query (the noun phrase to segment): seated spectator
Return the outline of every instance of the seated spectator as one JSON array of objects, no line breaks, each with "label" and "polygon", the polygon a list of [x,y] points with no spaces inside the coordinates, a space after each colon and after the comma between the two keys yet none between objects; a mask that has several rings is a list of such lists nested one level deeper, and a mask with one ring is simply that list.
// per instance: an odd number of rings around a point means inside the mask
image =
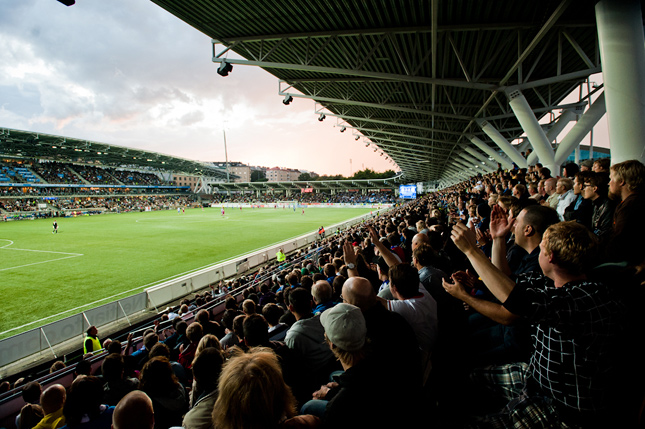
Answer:
[{"label": "seated spectator", "polygon": [[183,386],[179,383],[172,370],[170,363],[166,357],[154,357],[145,364],[142,370],[140,378],[140,389],[148,395],[152,401],[155,418],[155,429],[166,429],[171,426],[180,426],[182,422],[182,418],[188,409],[188,396]]},{"label": "seated spectator", "polygon": [[63,409],[66,399],[66,389],[60,384],[54,384],[45,389],[42,394],[40,400],[43,410],[44,416],[35,427],[37,429],[56,429],[65,425],[65,418],[63,414]]},{"label": "seated spectator", "polygon": [[31,429],[34,427],[43,419],[44,415],[43,409],[40,405],[28,403],[23,406],[19,414],[19,424],[16,429]]},{"label": "seated spectator", "polygon": [[202,309],[197,312],[195,319],[202,327],[204,335],[211,334],[217,336],[217,338],[222,338],[224,335],[224,328],[218,323],[210,319],[210,314],[208,310]]},{"label": "seated spectator", "polygon": [[154,345],[158,343],[159,339],[158,335],[150,330],[148,333],[144,333],[143,342],[143,346],[138,350],[131,354],[129,359],[131,359],[135,364],[137,369],[141,369],[149,357],[149,352]]},{"label": "seated spectator", "polygon": [[643,264],[645,257],[645,227],[642,217],[645,212],[645,167],[640,161],[631,160],[615,164],[610,169],[609,196],[618,203],[614,215],[614,220],[610,238],[608,242],[607,254],[609,261],[625,261],[631,265]]},{"label": "seated spectator", "polygon": [[63,410],[67,428],[91,429],[95,428],[100,429],[110,429],[112,418],[114,408],[102,403],[103,393],[103,387],[99,378],[92,376],[79,376],[72,384],[67,395]]},{"label": "seated spectator", "polygon": [[66,366],[64,362],[59,360],[57,360],[51,365],[50,370],[49,369],[50,374],[58,371],[65,368]]},{"label": "seated spectator", "polygon": [[269,326],[268,331],[270,341],[283,341],[289,328],[285,323],[280,323],[280,317],[284,316],[284,311],[277,305],[273,303],[270,303],[263,306],[262,313]]},{"label": "seated spectator", "polygon": [[558,202],[556,208],[556,210],[560,218],[560,220],[564,220],[564,213],[566,209],[576,198],[575,194],[573,190],[573,183],[572,179],[566,177],[558,179],[556,186],[556,192],[558,195]]},{"label": "seated spectator", "polygon": [[[374,376],[380,369],[382,362],[378,356],[371,355],[371,351],[368,345],[366,322],[360,309],[350,304],[341,303],[321,314],[321,319],[328,345],[343,366],[344,372],[337,377],[338,389],[326,406],[323,418],[324,427],[343,428],[372,427],[413,427],[421,418],[419,397],[410,392],[406,395],[396,394],[398,385],[391,380],[397,377],[386,377],[387,380]],[[374,407],[381,397],[381,391],[392,392],[388,397],[388,407]]]},{"label": "seated spectator", "polygon": [[333,307],[334,303],[332,299],[332,289],[330,283],[326,281],[322,280],[315,283],[312,287],[311,292],[315,306],[313,313],[316,317],[329,308]]},{"label": "seated spectator", "polygon": [[259,428],[280,428],[293,427],[312,428],[319,427],[319,420],[312,416],[296,416],[296,401],[291,391],[284,381],[276,355],[272,352],[259,348],[254,348],[247,353],[238,353],[225,364],[218,385],[218,397],[213,410],[213,424],[218,429]]},{"label": "seated spectator", "polygon": [[103,403],[114,407],[126,394],[134,390],[138,389],[139,383],[137,378],[124,377],[124,362],[123,357],[119,354],[114,353],[105,357],[101,366],[104,384],[103,387],[104,392],[103,397]]},{"label": "seated spectator", "polygon": [[223,355],[221,350],[211,347],[207,347],[200,351],[193,362],[192,366],[192,370],[194,378],[193,389],[191,393],[193,405],[183,418],[182,426],[186,429],[206,429],[213,428],[212,414],[214,405],[217,399],[217,384],[224,360]]},{"label": "seated spectator", "polygon": [[296,322],[291,326],[286,335],[285,342],[294,353],[297,359],[301,360],[303,368],[302,381],[304,385],[310,386],[310,393],[327,380],[329,374],[338,367],[336,360],[331,350],[324,344],[324,329],[321,324],[319,316],[314,316],[312,310],[312,298],[310,293],[302,288],[296,288],[289,294],[289,311],[296,317]]},{"label": "seated spectator", "polygon": [[143,391],[135,390],[122,398],[116,406],[113,413],[113,418],[112,429],[154,429],[155,421],[153,406],[151,399]]},{"label": "seated spectator", "polygon": [[179,363],[171,359],[171,352],[167,345],[160,343],[156,343],[151,350],[149,354],[149,359],[156,357],[163,357],[169,360],[173,373],[181,384],[185,386],[189,385],[189,378],[186,369]]},{"label": "seated spectator", "polygon": [[235,309],[227,309],[224,313],[222,317],[222,321],[225,328],[225,335],[221,338],[220,343],[223,349],[225,350],[239,343],[241,341],[237,336],[233,330],[233,323],[235,319],[238,315],[243,315],[243,313]]},{"label": "seated spectator", "polygon": [[593,208],[591,223],[591,230],[600,240],[604,245],[611,235],[615,204],[608,197],[608,176],[604,173],[594,173],[585,178],[583,197],[591,201]]},{"label": "seated spectator", "polygon": [[186,333],[187,338],[190,340],[190,344],[186,347],[182,348],[177,361],[186,369],[188,370],[191,368],[193,359],[194,359],[197,346],[203,335],[202,325],[197,322],[192,322],[188,327]]},{"label": "seated spectator", "polygon": [[576,198],[565,210],[564,215],[564,220],[569,221],[574,220],[584,225],[591,230],[591,219],[593,211],[593,207],[591,201],[583,197],[583,194],[585,178],[588,177],[588,173],[581,171],[577,173],[576,172],[573,184],[573,191]]}]

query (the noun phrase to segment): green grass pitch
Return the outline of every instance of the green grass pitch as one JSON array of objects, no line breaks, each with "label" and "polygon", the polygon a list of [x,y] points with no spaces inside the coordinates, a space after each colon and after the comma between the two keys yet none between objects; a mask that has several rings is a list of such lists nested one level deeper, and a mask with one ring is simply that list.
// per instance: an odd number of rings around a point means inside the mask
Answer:
[{"label": "green grass pitch", "polygon": [[178,215],[176,210],[152,212],[115,214],[57,219],[60,233],[52,234],[52,219],[28,221],[0,222],[0,291],[4,308],[0,315],[0,339],[36,327],[40,324],[24,325],[45,318],[47,323],[104,303],[138,292],[151,285],[180,274],[192,271],[297,236],[368,213],[371,209],[344,208],[307,208],[304,216],[301,209],[243,209],[227,208],[223,217],[220,208],[195,208]]}]

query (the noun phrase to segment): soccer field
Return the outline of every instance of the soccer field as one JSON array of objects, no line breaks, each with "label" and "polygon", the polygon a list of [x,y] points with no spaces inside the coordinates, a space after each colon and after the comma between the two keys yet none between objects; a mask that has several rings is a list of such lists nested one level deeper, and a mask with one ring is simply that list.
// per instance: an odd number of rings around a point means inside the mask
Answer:
[{"label": "soccer field", "polygon": [[195,270],[294,237],[368,213],[371,208],[307,208],[304,216],[301,209],[241,209],[228,208],[223,217],[219,207],[205,209],[189,209],[179,215],[175,210],[152,212],[99,215],[57,219],[59,226],[59,234],[52,234],[52,219],[28,221],[0,222],[0,291],[4,308],[0,315],[0,339],[36,327],[41,323],[25,325],[46,318],[45,324],[81,311],[140,291],[147,287],[177,275]]}]

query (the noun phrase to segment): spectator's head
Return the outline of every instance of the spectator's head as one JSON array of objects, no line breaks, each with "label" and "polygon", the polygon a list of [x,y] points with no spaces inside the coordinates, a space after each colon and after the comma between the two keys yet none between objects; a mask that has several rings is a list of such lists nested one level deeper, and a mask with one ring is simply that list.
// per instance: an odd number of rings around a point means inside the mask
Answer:
[{"label": "spectator's head", "polygon": [[83,359],[77,363],[75,369],[75,374],[77,377],[83,375],[91,375],[92,368],[91,363],[88,359]]},{"label": "spectator's head", "polygon": [[91,421],[97,418],[101,412],[101,404],[103,396],[103,384],[98,377],[91,376],[79,376],[73,382],[69,390],[64,406],[63,414],[64,414],[67,426],[71,428],[81,425],[84,418],[88,418]]},{"label": "spectator's head", "polygon": [[37,404],[28,403],[22,407],[19,416],[20,416],[19,423],[17,429],[31,429],[37,425],[44,417],[44,412],[42,407]]},{"label": "spectator's head", "polygon": [[345,281],[342,291],[343,302],[353,305],[359,308],[363,311],[366,311],[377,303],[376,299],[376,295],[373,287],[368,279],[361,277],[351,277]]},{"label": "spectator's head", "polygon": [[208,323],[210,318],[208,310],[203,309],[198,311],[195,317],[195,321],[199,322],[202,326],[204,326]]},{"label": "spectator's head", "polygon": [[42,387],[38,382],[34,381],[30,381],[25,384],[22,388],[22,397],[26,403],[33,404],[38,404],[42,393]]},{"label": "spectator's head", "polygon": [[332,277],[336,275],[336,269],[334,265],[330,263],[324,265],[323,270],[324,275],[329,278],[330,277]]},{"label": "spectator's head", "polygon": [[390,289],[395,298],[400,299],[408,299],[413,297],[419,293],[419,278],[418,271],[413,267],[407,264],[398,264],[389,268]]},{"label": "spectator's head", "polygon": [[180,320],[176,325],[176,332],[180,335],[185,335],[188,327],[188,324],[184,320]]},{"label": "spectator's head", "polygon": [[514,186],[512,191],[512,195],[517,198],[520,199],[526,194],[527,190],[525,185],[519,183]]},{"label": "spectator's head", "polygon": [[600,197],[606,197],[608,194],[609,176],[605,173],[601,172],[599,173],[593,173],[586,177],[582,194],[585,199],[595,200]]},{"label": "spectator's head", "polygon": [[138,390],[134,390],[123,397],[118,403],[113,411],[112,422],[112,429],[154,429],[154,414],[152,401],[148,395],[142,391]]},{"label": "spectator's head", "polygon": [[207,348],[213,348],[221,352],[222,350],[221,344],[219,340],[215,335],[211,334],[207,334],[202,337],[199,342],[196,349],[195,356],[196,356],[203,350]]},{"label": "spectator's head", "polygon": [[144,347],[145,345],[146,350],[151,350],[154,345],[158,343],[159,339],[158,335],[156,333],[152,332],[145,335],[143,341]]},{"label": "spectator's head", "polygon": [[594,234],[589,231],[585,226],[574,221],[563,222],[550,226],[545,233],[541,244],[540,265],[546,276],[553,278],[553,273],[557,270],[561,270],[571,275],[580,275],[586,273],[593,265],[596,261],[597,251],[597,240]]},{"label": "spectator's head", "polygon": [[296,401],[290,389],[285,383],[277,356],[271,351],[261,348],[253,348],[247,353],[240,353],[232,357],[224,366],[218,384],[219,395],[213,410],[213,422],[215,427],[219,429],[258,428],[277,427],[282,419],[291,417],[296,414]]},{"label": "spectator's head", "polygon": [[299,287],[292,290],[289,295],[289,310],[297,317],[305,317],[312,313],[312,298],[311,293],[303,288]]},{"label": "spectator's head", "polygon": [[207,392],[213,392],[217,387],[218,379],[220,375],[224,359],[221,350],[211,347],[205,347],[200,353],[196,355],[191,368],[192,372],[198,391]]},{"label": "spectator's head", "polygon": [[202,325],[197,322],[193,322],[187,327],[186,335],[190,342],[194,344],[198,344],[201,339],[203,335],[203,330]]},{"label": "spectator's head", "polygon": [[159,392],[169,392],[174,390],[179,383],[173,371],[169,360],[166,357],[158,356],[147,361],[143,367],[140,376],[140,389],[145,392],[151,394],[156,394]]},{"label": "spectator's head", "polygon": [[121,341],[117,340],[112,340],[110,344],[106,349],[108,353],[109,354],[116,353],[120,354],[122,349]]},{"label": "spectator's head", "polygon": [[580,171],[584,171],[582,172],[588,171],[592,171],[593,161],[588,159],[583,161],[582,160],[580,167]]},{"label": "spectator's head", "polygon": [[359,361],[364,358],[364,349],[366,342],[367,329],[365,320],[361,311],[358,307],[345,303],[340,303],[321,314],[320,320],[325,330],[325,335],[332,351],[339,360],[345,369],[353,366]]},{"label": "spectator's head", "polygon": [[544,185],[546,194],[550,196],[554,194],[556,191],[557,180],[554,178],[549,178],[545,180]]},{"label": "spectator's head", "polygon": [[430,245],[430,236],[424,233],[418,233],[413,236],[412,241],[412,245],[411,247],[413,251],[419,246],[422,244],[425,244]]},{"label": "spectator's head", "polygon": [[162,343],[156,343],[150,350],[149,355],[149,359],[153,359],[151,358],[159,356],[165,357],[170,360],[170,349],[166,344]]},{"label": "spectator's head", "polygon": [[525,207],[519,214],[515,220],[514,228],[515,240],[516,244],[525,250],[530,253],[538,246],[542,239],[544,233],[549,226],[559,222],[559,218],[557,212],[553,209],[547,206],[536,204]]},{"label": "spectator's head", "polygon": [[244,343],[249,347],[255,347],[265,345],[269,343],[268,324],[264,317],[258,314],[253,314],[245,318],[243,322]]},{"label": "spectator's head", "polygon": [[41,405],[45,414],[50,414],[60,410],[63,406],[66,400],[66,389],[60,384],[55,384],[46,388],[43,392],[40,399]]},{"label": "spectator's head", "polygon": [[572,179],[565,177],[558,179],[556,185],[556,193],[560,194],[560,195],[564,194],[573,188],[573,183]]},{"label": "spectator's head", "polygon": [[331,286],[328,281],[324,280],[320,280],[315,283],[312,288],[311,293],[315,304],[318,305],[330,301],[332,298],[332,290]]},{"label": "spectator's head", "polygon": [[274,303],[270,303],[265,305],[262,309],[262,313],[265,319],[270,326],[274,326],[278,324],[280,319],[284,314],[284,310]]},{"label": "spectator's head", "polygon": [[551,170],[546,167],[541,167],[539,170],[539,177],[542,179],[546,179],[544,180],[551,178]]},{"label": "spectator's head", "polygon": [[124,372],[124,362],[123,357],[119,354],[108,354],[103,361],[101,367],[102,374],[105,382],[115,381],[122,379]]},{"label": "spectator's head", "polygon": [[571,162],[564,165],[563,170],[563,176],[572,179],[580,170],[577,164],[572,162]]},{"label": "spectator's head", "polygon": [[51,365],[49,372],[52,373],[56,372],[62,369],[66,368],[66,364],[62,361],[58,360]]},{"label": "spectator's head", "polygon": [[243,327],[243,323],[245,319],[247,316],[243,313],[239,315],[234,318],[233,323],[233,331],[235,334],[239,339],[243,339],[244,337]]},{"label": "spectator's head", "polygon": [[256,303],[251,299],[247,299],[243,301],[242,306],[243,312],[247,315],[255,314],[256,312]]},{"label": "spectator's head", "polygon": [[610,159],[608,158],[601,158],[593,162],[592,171],[598,173],[609,173],[610,171]]},{"label": "spectator's head", "polygon": [[233,328],[233,322],[236,316],[243,313],[237,310],[230,310],[230,309],[225,311],[222,317],[222,321],[226,329],[232,330]]},{"label": "spectator's head", "polygon": [[97,326],[92,325],[87,329],[86,334],[89,336],[95,337],[98,335],[98,331],[96,327]]},{"label": "spectator's head", "polygon": [[645,189],[645,165],[637,160],[629,160],[613,165],[610,170],[610,178],[609,189],[611,197],[618,199],[623,199],[632,193],[643,193]]}]

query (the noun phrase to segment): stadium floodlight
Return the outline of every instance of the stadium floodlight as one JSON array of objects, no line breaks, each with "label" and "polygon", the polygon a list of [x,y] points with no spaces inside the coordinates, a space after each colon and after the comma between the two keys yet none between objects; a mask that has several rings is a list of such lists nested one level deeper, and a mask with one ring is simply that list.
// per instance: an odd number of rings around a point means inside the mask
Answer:
[{"label": "stadium floodlight", "polygon": [[229,63],[225,60],[223,60],[220,65],[217,71],[217,72],[220,76],[224,77],[228,76],[229,72],[231,72],[233,68],[232,64]]},{"label": "stadium floodlight", "polygon": [[346,127],[344,125],[342,128],[341,126],[340,132],[342,133],[346,131]]},{"label": "stadium floodlight", "polygon": [[361,138],[360,137],[358,134],[355,138],[356,142],[357,141]]},{"label": "stadium floodlight", "polygon": [[289,105],[293,100],[293,97],[290,95],[286,95],[283,101],[284,106],[285,105]]},{"label": "stadium floodlight", "polygon": [[369,143],[366,143],[365,147],[369,147]]},{"label": "stadium floodlight", "polygon": [[321,113],[318,119],[318,121],[322,122],[326,117],[327,116],[323,113]]}]

